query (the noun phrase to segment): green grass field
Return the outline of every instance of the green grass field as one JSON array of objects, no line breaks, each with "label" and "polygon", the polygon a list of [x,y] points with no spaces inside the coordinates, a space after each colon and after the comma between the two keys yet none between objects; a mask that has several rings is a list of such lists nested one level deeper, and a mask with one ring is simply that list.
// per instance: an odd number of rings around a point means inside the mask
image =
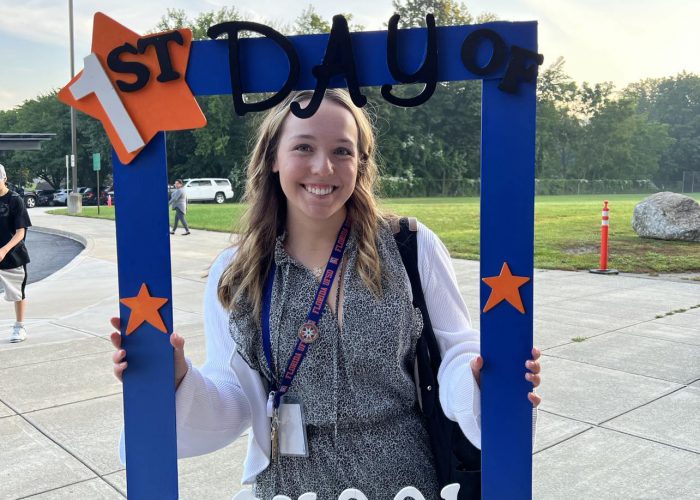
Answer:
[{"label": "green grass field", "polygon": [[[578,196],[544,196],[536,198],[535,215],[535,266],[539,268],[578,270],[598,267],[602,201],[607,198],[610,204],[609,266],[625,272],[651,273],[700,271],[700,243],[674,242],[639,238],[630,227],[634,206],[647,195],[583,195]],[[383,200],[382,206],[385,210],[402,215],[415,216],[439,235],[454,258],[479,259],[479,198],[409,198]],[[229,232],[239,219],[245,207],[240,204],[189,204],[187,216],[188,222],[193,228]],[[100,217],[114,219],[114,209],[102,207]],[[87,207],[81,216],[97,217],[96,207]],[[65,214],[65,208],[51,212]]]}]

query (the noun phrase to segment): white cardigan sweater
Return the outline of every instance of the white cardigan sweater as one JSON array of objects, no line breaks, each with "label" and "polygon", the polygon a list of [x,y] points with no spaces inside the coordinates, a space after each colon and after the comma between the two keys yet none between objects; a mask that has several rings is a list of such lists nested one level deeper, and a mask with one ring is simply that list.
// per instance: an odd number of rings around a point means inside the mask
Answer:
[{"label": "white cardigan sweater", "polygon": [[[187,360],[189,369],[176,393],[177,446],[179,459],[213,452],[229,444],[251,428],[242,481],[245,485],[254,483],[256,476],[269,465],[270,445],[270,421],[266,412],[267,395],[263,381],[259,374],[248,366],[238,354],[229,332],[229,314],[221,305],[217,297],[217,286],[222,273],[235,254],[235,247],[221,252],[210,269],[204,297],[204,314],[207,360],[201,368],[196,368]],[[442,362],[438,375],[440,401],[447,417],[457,422],[468,439],[480,449],[481,443],[480,406],[480,393],[468,363],[479,354],[479,332],[471,327],[468,311],[459,291],[454,271],[447,249],[433,232],[419,222],[418,229],[418,268],[429,314],[442,357]],[[120,448],[121,460],[125,461],[123,438]]]}]

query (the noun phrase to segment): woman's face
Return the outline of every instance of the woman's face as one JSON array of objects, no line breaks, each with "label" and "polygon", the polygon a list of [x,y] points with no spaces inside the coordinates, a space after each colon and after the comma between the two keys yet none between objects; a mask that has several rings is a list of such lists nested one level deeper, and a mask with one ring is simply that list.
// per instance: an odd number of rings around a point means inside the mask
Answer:
[{"label": "woman's face", "polygon": [[289,113],[283,125],[273,171],[279,173],[281,187],[287,199],[287,216],[299,222],[312,224],[335,217],[345,219],[345,204],[355,190],[358,165],[358,129],[352,114],[343,106],[325,98],[314,116],[303,120]]}]

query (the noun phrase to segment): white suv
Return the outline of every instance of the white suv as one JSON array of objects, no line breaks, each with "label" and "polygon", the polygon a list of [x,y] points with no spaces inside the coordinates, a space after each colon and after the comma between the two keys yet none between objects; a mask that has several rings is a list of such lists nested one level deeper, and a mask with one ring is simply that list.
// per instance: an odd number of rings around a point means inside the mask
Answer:
[{"label": "white suv", "polygon": [[221,178],[199,178],[195,179],[184,179],[184,187],[187,195],[188,201],[214,201],[219,204],[223,203],[228,199],[232,199],[234,195],[230,180]]},{"label": "white suv", "polygon": [[64,189],[59,189],[61,190],[58,190],[54,193],[53,198],[54,204],[66,205],[67,203],[68,193],[69,195],[68,190]]}]

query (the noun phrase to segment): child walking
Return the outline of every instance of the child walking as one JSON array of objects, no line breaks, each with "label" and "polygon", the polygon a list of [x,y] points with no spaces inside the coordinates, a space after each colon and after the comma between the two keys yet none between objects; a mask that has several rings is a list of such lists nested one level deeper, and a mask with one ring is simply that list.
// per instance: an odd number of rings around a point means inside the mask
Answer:
[{"label": "child walking", "polygon": [[24,321],[26,304],[25,291],[27,280],[27,272],[26,265],[29,261],[29,256],[24,242],[27,228],[31,227],[31,222],[21,196],[8,188],[6,171],[4,166],[0,164],[0,283],[4,289],[5,300],[14,303],[16,321],[10,335],[10,342],[15,343],[24,341],[27,336]]}]

